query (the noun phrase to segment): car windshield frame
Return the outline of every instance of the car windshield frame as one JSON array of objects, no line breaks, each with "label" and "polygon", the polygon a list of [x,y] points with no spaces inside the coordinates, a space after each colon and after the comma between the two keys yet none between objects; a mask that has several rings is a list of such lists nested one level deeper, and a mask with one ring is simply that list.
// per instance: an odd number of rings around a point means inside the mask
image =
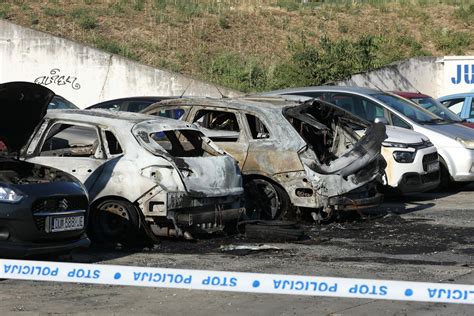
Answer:
[{"label": "car windshield frame", "polygon": [[410,120],[420,124],[436,124],[451,123],[436,115],[413,102],[405,99],[396,95],[389,94],[385,93],[378,93],[371,96],[392,109],[400,113]]},{"label": "car windshield frame", "polygon": [[[410,100],[414,102],[421,107],[438,116],[446,120],[453,122],[460,123],[463,121],[460,117],[443,105],[438,101],[433,98],[428,96],[429,97],[415,97],[407,98]],[[436,112],[432,111],[429,109],[424,107],[423,104],[429,104],[430,107],[434,107],[436,110]],[[419,103],[422,102],[424,103]]]}]

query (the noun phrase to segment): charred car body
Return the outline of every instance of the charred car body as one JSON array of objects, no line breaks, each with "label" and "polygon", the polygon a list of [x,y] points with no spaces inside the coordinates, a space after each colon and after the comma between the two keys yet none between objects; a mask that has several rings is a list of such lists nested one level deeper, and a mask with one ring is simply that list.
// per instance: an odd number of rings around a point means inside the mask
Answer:
[{"label": "charred car body", "polygon": [[26,160],[51,166],[72,174],[84,183],[89,192],[91,202],[90,237],[100,241],[119,241],[131,239],[142,228],[151,239],[161,236],[183,236],[191,239],[193,231],[211,232],[223,229],[225,225],[236,221],[243,211],[243,197],[242,178],[236,161],[221,150],[192,124],[164,118],[155,118],[141,114],[100,110],[58,110],[49,112],[29,144],[26,153]]},{"label": "charred car body", "polygon": [[31,255],[67,251],[76,248],[89,246],[90,242],[85,233],[85,224],[88,218],[88,197],[84,186],[76,179],[67,173],[48,167],[18,160],[19,154],[38,124],[46,113],[46,109],[54,93],[48,89],[39,85],[21,82],[0,84],[0,104],[2,108],[2,114],[0,118],[0,138],[5,147],[0,155],[0,256],[19,257]]},{"label": "charred car body", "polygon": [[376,191],[376,185],[381,179],[385,166],[385,162],[380,154],[381,143],[385,137],[385,127],[381,124],[375,124],[369,128],[365,136],[360,139],[354,129],[368,128],[368,123],[328,103],[316,100],[301,104],[276,97],[274,98],[246,98],[217,100],[208,98],[180,99],[163,101],[146,108],[143,113],[182,119],[196,124],[207,136],[239,161],[243,175],[247,198],[247,214],[252,217],[270,219],[279,219],[295,207],[301,209],[318,209],[321,216],[325,218],[331,214],[333,210],[352,210],[379,205],[382,196]]}]

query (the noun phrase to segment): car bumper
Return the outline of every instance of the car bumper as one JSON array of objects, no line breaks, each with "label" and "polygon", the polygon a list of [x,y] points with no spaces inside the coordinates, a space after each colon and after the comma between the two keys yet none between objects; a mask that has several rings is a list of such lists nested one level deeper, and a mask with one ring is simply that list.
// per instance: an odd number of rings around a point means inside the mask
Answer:
[{"label": "car bumper", "polygon": [[467,182],[474,181],[474,150],[463,148],[458,147],[456,148],[444,148],[441,150],[439,150],[440,154],[443,158],[447,165],[451,178],[455,181],[463,182]]},{"label": "car bumper", "polygon": [[405,173],[395,189],[402,193],[410,193],[423,192],[428,191],[434,189],[439,185],[440,179],[440,174],[439,170],[434,172],[421,174],[417,173]]},{"label": "car bumper", "polygon": [[401,193],[414,193],[427,191],[436,187],[439,185],[439,165],[436,147],[432,146],[428,148],[418,149],[412,163],[401,163],[396,161],[393,157],[393,152],[398,151],[404,151],[413,152],[413,150],[383,147],[382,151],[383,155],[387,162],[385,173],[387,177],[387,186],[396,190]]},{"label": "car bumper", "polygon": [[53,241],[45,243],[19,242],[21,241],[4,241],[0,242],[0,247],[1,257],[6,258],[19,258],[26,257],[43,254],[52,254],[66,252],[70,251],[74,249],[82,248],[86,248],[90,245],[90,241],[84,233],[79,239],[75,239],[70,241],[63,241],[61,242]]},{"label": "car bumper", "polygon": [[344,211],[354,211],[363,209],[368,208],[375,207],[381,204],[383,200],[383,195],[377,192],[375,183],[371,182],[371,183],[342,195],[330,197],[328,201],[330,206],[332,206],[335,210]]}]

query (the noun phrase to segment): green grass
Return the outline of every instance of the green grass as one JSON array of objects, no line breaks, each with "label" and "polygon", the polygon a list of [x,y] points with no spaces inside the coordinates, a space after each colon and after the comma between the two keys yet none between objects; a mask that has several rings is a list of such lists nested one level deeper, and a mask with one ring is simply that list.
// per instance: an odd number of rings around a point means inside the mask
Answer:
[{"label": "green grass", "polygon": [[11,9],[11,6],[9,4],[5,3],[0,3],[0,18],[3,19],[7,19],[8,17],[8,15]]},{"label": "green grass", "polygon": [[465,32],[454,31],[446,29],[443,29],[435,33],[433,37],[435,40],[435,44],[438,49],[445,51],[450,54],[462,54],[464,49],[472,43],[473,39],[473,34]]}]

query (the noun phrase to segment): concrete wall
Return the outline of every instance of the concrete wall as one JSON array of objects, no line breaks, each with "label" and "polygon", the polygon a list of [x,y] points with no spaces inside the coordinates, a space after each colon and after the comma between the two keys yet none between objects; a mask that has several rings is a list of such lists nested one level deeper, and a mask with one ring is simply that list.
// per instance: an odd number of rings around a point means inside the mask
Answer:
[{"label": "concrete wall", "polygon": [[435,97],[439,97],[444,95],[472,91],[474,90],[474,56],[448,56],[444,57],[419,57],[400,62],[395,63],[370,72],[353,75],[350,79],[335,83],[338,85],[361,86],[385,90],[393,90],[414,92],[418,91]]},{"label": "concrete wall", "polygon": [[150,96],[178,96],[183,94],[192,96],[203,95],[214,97],[221,97],[221,93],[227,96],[239,95],[239,92],[228,89],[164,70],[154,68],[99,50],[68,40],[16,25],[0,19],[0,82],[19,81],[35,82],[46,86],[82,108],[101,101],[121,97],[145,95]]}]

